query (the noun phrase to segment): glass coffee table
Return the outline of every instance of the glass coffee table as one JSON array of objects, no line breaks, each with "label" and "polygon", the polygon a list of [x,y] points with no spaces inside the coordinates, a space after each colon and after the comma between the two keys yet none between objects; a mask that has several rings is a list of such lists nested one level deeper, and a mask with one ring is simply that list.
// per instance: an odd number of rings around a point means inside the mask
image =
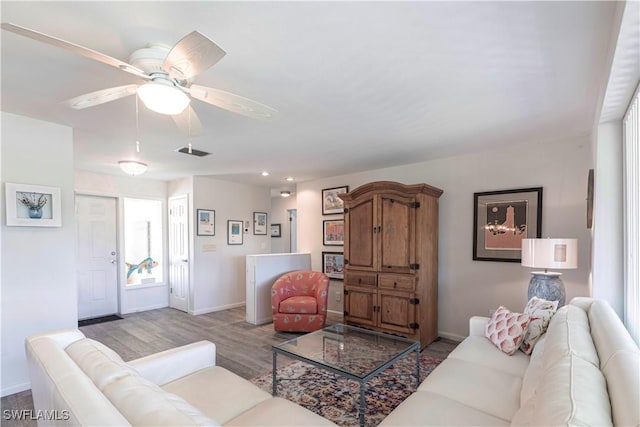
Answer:
[{"label": "glass coffee table", "polygon": [[364,427],[366,406],[365,395],[365,388],[368,381],[413,351],[416,359],[415,368],[416,389],[420,382],[420,342],[348,325],[336,324],[317,331],[294,338],[280,344],[272,346],[273,358],[272,396],[277,396],[277,358],[278,354],[307,363],[319,368],[358,382],[360,386],[359,407],[359,425]]}]

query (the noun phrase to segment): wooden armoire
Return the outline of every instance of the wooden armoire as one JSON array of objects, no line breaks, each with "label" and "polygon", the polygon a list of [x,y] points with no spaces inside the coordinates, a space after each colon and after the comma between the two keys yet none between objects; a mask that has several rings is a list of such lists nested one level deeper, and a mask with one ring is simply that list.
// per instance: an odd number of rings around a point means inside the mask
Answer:
[{"label": "wooden armoire", "polygon": [[344,252],[344,323],[403,336],[420,341],[422,348],[437,338],[438,200],[443,191],[426,184],[407,185],[388,181],[380,181],[366,184],[339,196],[344,201],[345,223]]}]

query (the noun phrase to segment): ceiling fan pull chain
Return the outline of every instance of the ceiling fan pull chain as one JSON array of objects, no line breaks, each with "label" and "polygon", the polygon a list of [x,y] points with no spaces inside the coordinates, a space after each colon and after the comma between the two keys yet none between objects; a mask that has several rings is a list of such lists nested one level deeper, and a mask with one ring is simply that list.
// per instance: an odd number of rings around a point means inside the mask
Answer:
[{"label": "ceiling fan pull chain", "polygon": [[192,154],[191,132],[191,109],[192,108],[188,107],[188,153],[191,154]]},{"label": "ceiling fan pull chain", "polygon": [[139,131],[139,99],[137,93],[135,98],[136,100],[135,104],[136,118],[136,153],[140,153]]}]

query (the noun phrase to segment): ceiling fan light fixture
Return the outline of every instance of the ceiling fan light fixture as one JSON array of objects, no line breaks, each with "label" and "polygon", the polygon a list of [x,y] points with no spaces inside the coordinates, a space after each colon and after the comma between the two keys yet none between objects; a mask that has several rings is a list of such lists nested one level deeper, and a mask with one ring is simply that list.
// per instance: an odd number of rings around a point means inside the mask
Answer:
[{"label": "ceiling fan light fixture", "polygon": [[175,115],[182,113],[190,102],[190,98],[181,90],[168,81],[162,80],[156,80],[142,85],[138,87],[137,92],[139,97],[143,102],[147,108],[160,114]]},{"label": "ceiling fan light fixture", "polygon": [[132,176],[141,175],[146,171],[148,166],[144,163],[136,161],[130,160],[124,160],[118,162],[121,169],[127,174]]}]

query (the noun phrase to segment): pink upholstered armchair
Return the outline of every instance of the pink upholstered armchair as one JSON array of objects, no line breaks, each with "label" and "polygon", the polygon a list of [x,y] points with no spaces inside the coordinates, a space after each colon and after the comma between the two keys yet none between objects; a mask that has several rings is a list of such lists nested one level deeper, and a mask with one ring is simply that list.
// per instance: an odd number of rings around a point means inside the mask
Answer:
[{"label": "pink upholstered armchair", "polygon": [[293,271],[283,275],[276,280],[271,289],[271,299],[274,327],[275,331],[302,332],[309,332],[322,329],[326,321],[329,279],[325,274],[315,271]]}]

